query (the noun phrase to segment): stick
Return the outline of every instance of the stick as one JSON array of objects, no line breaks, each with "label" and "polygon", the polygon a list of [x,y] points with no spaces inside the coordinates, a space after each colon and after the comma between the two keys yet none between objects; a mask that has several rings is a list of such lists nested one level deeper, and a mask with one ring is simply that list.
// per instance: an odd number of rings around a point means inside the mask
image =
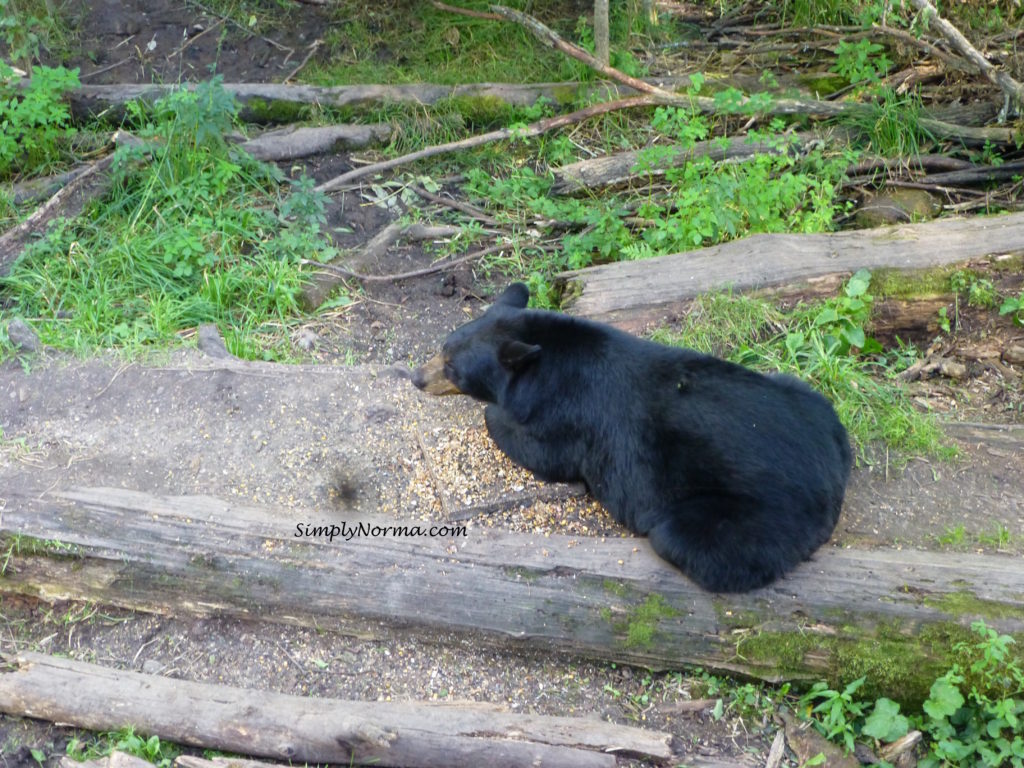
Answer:
[{"label": "stick", "polygon": [[639,96],[596,104],[568,114],[538,121],[520,129],[505,128],[465,139],[431,147],[396,158],[372,164],[350,171],[321,184],[315,190],[319,192],[332,192],[358,179],[419,160],[460,150],[472,148],[496,141],[515,138],[529,138],[609,112],[641,106],[651,106],[658,102],[649,97]]},{"label": "stick", "polygon": [[[525,26],[544,43],[586,64],[599,73],[641,92],[649,94],[658,103],[694,108],[706,113],[715,113],[720,111],[714,99],[691,94],[679,95],[629,76],[612,67],[603,65],[586,51],[566,41],[536,19],[520,12],[498,5],[492,5],[491,9],[505,17]],[[862,104],[838,102],[826,102],[808,99],[773,99],[764,107],[764,112],[771,115],[802,114],[814,117],[832,117],[866,112],[868,108]],[[920,126],[938,138],[957,138],[982,143],[986,141],[1009,143],[1016,141],[1012,130],[1004,129],[963,127],[930,118],[920,118]],[[749,97],[739,100],[740,107],[750,103]]]},{"label": "stick", "polygon": [[1012,102],[1018,107],[1024,106],[1024,86],[1012,78],[1008,73],[993,66],[967,39],[957,28],[941,16],[929,0],[911,0],[912,5],[920,11],[929,25],[933,24],[956,50],[967,59],[991,82],[999,87],[1004,93],[1008,103]]},{"label": "stick", "polygon": [[163,739],[206,748],[289,761],[293,764],[394,765],[425,768],[479,766],[485,762],[496,768],[529,765],[599,768],[615,768],[615,753],[622,751],[661,762],[673,757],[669,734],[580,718],[508,713],[497,705],[468,702],[434,703],[358,701],[315,698],[161,677],[33,653],[0,656],[6,669],[0,677],[0,711],[105,731],[130,726]]}]

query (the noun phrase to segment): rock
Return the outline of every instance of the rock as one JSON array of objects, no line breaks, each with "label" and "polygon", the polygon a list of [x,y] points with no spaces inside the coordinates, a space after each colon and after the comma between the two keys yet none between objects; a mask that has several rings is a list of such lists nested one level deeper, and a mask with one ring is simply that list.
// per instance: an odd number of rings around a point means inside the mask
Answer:
[{"label": "rock", "polygon": [[1012,364],[1024,364],[1024,344],[1011,344],[1002,352],[1002,358],[1005,363]]},{"label": "rock", "polygon": [[855,213],[855,219],[860,227],[871,227],[931,219],[941,210],[941,206],[931,194],[925,190],[898,188],[865,199],[863,206]]},{"label": "rock", "polygon": [[233,357],[228,350],[224,341],[220,334],[216,325],[212,323],[205,323],[198,326],[197,345],[200,350],[211,358],[222,359]]},{"label": "rock", "polygon": [[20,318],[14,318],[8,323],[7,330],[7,335],[11,343],[20,350],[24,352],[33,353],[40,351],[42,349],[42,345],[36,333],[25,321]]},{"label": "rock", "polygon": [[321,340],[318,334],[307,328],[303,328],[298,333],[295,340],[296,346],[304,352],[310,352],[320,346]]},{"label": "rock", "polygon": [[952,379],[961,380],[967,378],[968,374],[968,369],[966,365],[958,361],[949,359],[943,359],[938,368],[940,374]]}]

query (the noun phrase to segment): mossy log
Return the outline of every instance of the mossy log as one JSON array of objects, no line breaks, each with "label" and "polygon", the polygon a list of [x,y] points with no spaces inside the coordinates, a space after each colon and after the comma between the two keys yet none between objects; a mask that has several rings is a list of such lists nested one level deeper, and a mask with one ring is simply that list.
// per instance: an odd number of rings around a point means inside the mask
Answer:
[{"label": "mossy log", "polygon": [[[471,83],[462,85],[420,84],[324,86],[264,83],[223,83],[224,89],[238,100],[243,120],[264,123],[287,123],[299,119],[314,106],[342,109],[377,110],[389,104],[434,105],[446,100],[452,100],[464,114],[491,118],[512,106],[530,106],[542,98],[563,105],[574,103],[582,91],[590,97],[615,98],[636,93],[632,88],[613,84],[591,85],[575,82],[522,84],[510,83]],[[73,115],[80,120],[98,114],[121,114],[129,101],[139,100],[151,102],[179,89],[180,85],[136,84],[93,85],[84,84],[69,95]]]},{"label": "mossy log", "polygon": [[801,284],[862,269],[922,269],[962,263],[992,255],[1024,253],[1024,212],[998,216],[934,220],[928,222],[822,234],[760,234],[706,248],[639,261],[616,262],[563,273],[558,277],[563,287],[563,307],[577,314],[630,327],[652,324],[685,308],[689,301],[705,292],[719,290],[747,291],[785,286],[794,291]]},{"label": "mossy log", "polygon": [[617,753],[662,762],[672,759],[671,737],[665,733],[581,718],[542,716],[509,712],[496,705],[468,702],[377,702],[308,697],[196,682],[121,670],[35,653],[0,656],[0,712],[43,719],[97,731],[112,731],[127,727],[174,742],[202,748],[308,764],[403,766],[409,768],[460,768],[485,764],[498,768],[533,765],[570,768],[615,768]]},{"label": "mossy log", "polygon": [[872,680],[909,698],[925,695],[932,679],[949,663],[953,641],[968,638],[970,621],[979,618],[1024,640],[1024,562],[1012,556],[826,548],[773,586],[742,595],[715,595],[703,591],[657,557],[644,539],[515,534],[472,528],[462,535],[389,530],[354,538],[305,537],[284,510],[242,506],[207,497],[164,497],[117,489],[92,488],[34,498],[9,496],[0,526],[9,553],[0,591],[53,599],[77,599],[163,613],[213,614],[306,624],[365,634],[382,623],[416,630],[427,635],[458,631],[501,646],[532,647],[659,668],[695,665],[771,681],[826,678],[844,680],[872,671]]}]

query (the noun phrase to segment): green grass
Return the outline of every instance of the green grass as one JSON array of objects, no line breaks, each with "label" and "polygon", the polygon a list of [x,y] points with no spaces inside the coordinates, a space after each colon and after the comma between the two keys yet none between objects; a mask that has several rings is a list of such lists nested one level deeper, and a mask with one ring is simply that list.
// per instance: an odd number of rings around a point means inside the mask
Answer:
[{"label": "green grass", "polygon": [[[481,19],[440,11],[428,3],[419,4],[412,13],[407,3],[392,1],[367,5],[348,0],[332,5],[334,21],[324,33],[326,55],[304,73],[304,78],[311,83],[336,85],[352,83],[403,83],[426,82],[449,84],[469,82],[533,82],[592,79],[593,75],[582,65],[538,44],[535,38],[521,26],[502,20]],[[532,9],[565,36],[575,42],[575,19],[555,7],[543,6]],[[458,5],[479,12],[487,12],[489,3],[479,0],[471,0]],[[526,4],[520,1],[507,3],[511,7],[523,9]]]},{"label": "green grass", "polygon": [[46,344],[85,353],[101,348],[175,344],[180,334],[204,322],[218,323],[232,352],[244,357],[287,358],[291,352],[281,328],[301,316],[297,298],[306,276],[301,261],[331,255],[332,249],[320,231],[325,200],[313,192],[309,180],[289,185],[274,167],[259,163],[226,145],[222,135],[233,123],[235,104],[215,80],[191,92],[179,91],[158,103],[152,113],[137,107],[133,117],[136,133],[148,142],[145,149],[119,149],[114,191],[73,222],[60,221],[44,238],[29,247],[0,284],[0,298],[13,304]]}]

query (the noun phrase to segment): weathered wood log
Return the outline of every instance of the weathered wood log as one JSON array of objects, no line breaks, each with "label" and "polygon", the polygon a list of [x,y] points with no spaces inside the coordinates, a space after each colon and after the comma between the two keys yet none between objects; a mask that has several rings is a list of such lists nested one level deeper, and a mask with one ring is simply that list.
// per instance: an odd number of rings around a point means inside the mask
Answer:
[{"label": "weathered wood log", "polygon": [[[752,157],[758,154],[781,154],[794,145],[762,141],[752,142],[743,137],[728,139],[724,146],[721,140],[702,141],[685,150],[680,149],[671,156],[654,162],[649,169],[636,170],[644,150],[626,151],[573,163],[553,170],[555,181],[551,192],[558,194],[572,193],[605,186],[611,186],[628,182],[632,180],[645,181],[652,177],[662,177],[667,169],[682,166],[696,158],[706,156],[716,162],[723,160]],[[795,149],[799,150],[817,139],[812,133],[797,134]]]},{"label": "weathered wood log", "polygon": [[820,234],[759,234],[707,248],[644,260],[613,263],[562,273],[559,277],[569,298],[564,307],[576,314],[624,324],[640,315],[653,319],[656,314],[669,315],[682,309],[689,300],[706,291],[730,289],[744,291],[771,287],[869,268],[917,269],[963,262],[993,254],[1024,252],[1024,212],[1007,215],[966,219],[945,219],[873,229]]},{"label": "weathered wood log", "polygon": [[96,488],[71,491],[42,499],[8,496],[0,527],[11,549],[0,591],[54,599],[78,599],[164,613],[218,614],[326,626],[361,633],[381,621],[427,633],[461,631],[486,642],[537,647],[665,669],[690,664],[772,680],[841,677],[865,664],[886,665],[885,659],[898,658],[906,695],[922,694],[950,657],[950,638],[977,617],[1005,632],[1024,633],[1024,561],[1009,556],[882,550],[867,551],[826,549],[770,587],[742,595],[717,596],[702,591],[655,555],[645,540],[503,533],[490,529],[401,531],[382,527],[346,540],[340,520],[328,518],[339,529],[336,536],[307,537],[282,510],[241,506],[206,497],[164,497],[124,490]]},{"label": "weathered wood log", "polygon": [[0,674],[0,712],[37,718],[98,731],[111,731],[130,726],[141,732],[186,745],[302,763],[322,764],[400,766],[411,768],[476,768],[482,764],[503,768],[537,765],[572,768],[615,768],[616,753],[664,762],[673,756],[670,734],[586,719],[509,713],[499,706],[467,702],[375,702],[306,697],[196,682],[121,670],[29,652],[0,657],[7,668]]},{"label": "weathered wood log", "polygon": [[287,126],[277,130],[269,131],[242,143],[242,148],[257,160],[276,161],[300,158],[323,153],[364,148],[372,143],[385,142],[393,132],[388,124],[360,125],[339,124],[319,126]]}]

